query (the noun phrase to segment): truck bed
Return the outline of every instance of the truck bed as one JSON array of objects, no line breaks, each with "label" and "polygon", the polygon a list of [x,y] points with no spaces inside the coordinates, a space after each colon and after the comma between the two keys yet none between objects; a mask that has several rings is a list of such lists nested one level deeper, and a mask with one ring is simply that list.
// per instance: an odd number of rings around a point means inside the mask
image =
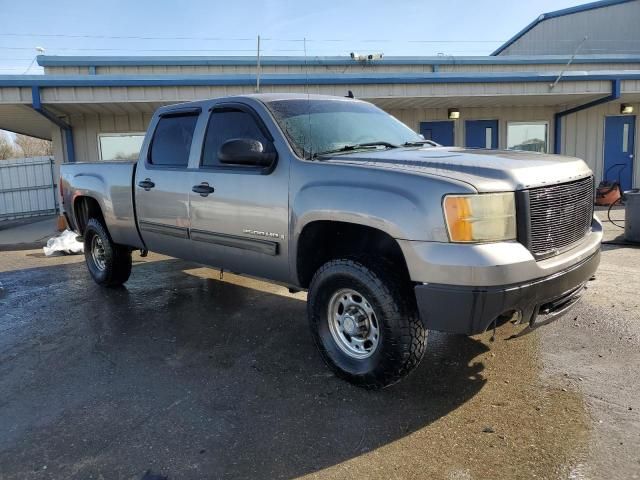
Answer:
[{"label": "truck bed", "polygon": [[61,165],[61,178],[63,193],[64,208],[73,229],[77,230],[75,206],[74,200],[79,196],[90,196],[98,201],[104,216],[106,225],[114,242],[139,248],[143,245],[137,230],[133,197],[133,181],[136,164],[129,162],[86,162]]}]

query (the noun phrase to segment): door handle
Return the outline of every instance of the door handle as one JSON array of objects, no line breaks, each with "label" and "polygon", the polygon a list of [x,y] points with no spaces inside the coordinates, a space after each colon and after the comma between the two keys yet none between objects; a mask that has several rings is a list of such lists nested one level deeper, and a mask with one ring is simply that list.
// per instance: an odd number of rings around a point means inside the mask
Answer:
[{"label": "door handle", "polygon": [[214,192],[215,190],[214,188],[210,186],[207,182],[202,182],[201,184],[192,186],[192,191],[199,194],[203,197],[207,197],[209,194]]},{"label": "door handle", "polygon": [[143,188],[145,191],[149,191],[150,189],[155,187],[155,183],[153,182],[148,178],[147,178],[143,181],[141,181],[138,183],[139,187]]}]

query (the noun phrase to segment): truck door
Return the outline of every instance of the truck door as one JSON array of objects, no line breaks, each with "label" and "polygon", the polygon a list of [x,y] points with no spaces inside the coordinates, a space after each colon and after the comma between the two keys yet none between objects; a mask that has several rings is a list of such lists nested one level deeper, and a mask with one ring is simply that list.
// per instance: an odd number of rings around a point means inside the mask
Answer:
[{"label": "truck door", "polygon": [[157,124],[147,151],[139,161],[134,182],[135,197],[137,217],[141,235],[148,250],[192,259],[189,238],[189,193],[191,189],[190,174],[187,167],[199,112],[192,110],[186,111],[173,111],[160,117]]},{"label": "truck door", "polygon": [[211,111],[205,131],[201,158],[191,175],[192,183],[190,190],[191,238],[200,262],[240,273],[284,281],[288,280],[288,204],[289,158],[284,154],[269,166],[230,165],[221,163],[218,154],[220,147],[228,140],[241,138],[260,141],[267,149],[275,149],[272,136],[257,113],[248,106],[240,103],[225,103],[214,107]]}]

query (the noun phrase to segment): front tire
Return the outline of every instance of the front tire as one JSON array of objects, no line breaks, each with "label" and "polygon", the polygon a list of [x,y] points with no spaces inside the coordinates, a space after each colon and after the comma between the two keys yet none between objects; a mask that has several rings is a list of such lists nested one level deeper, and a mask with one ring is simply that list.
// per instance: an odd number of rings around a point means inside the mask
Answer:
[{"label": "front tire", "polygon": [[90,273],[93,279],[97,284],[108,287],[115,287],[124,284],[130,276],[132,264],[131,250],[126,247],[113,243],[106,229],[99,220],[92,218],[87,223],[84,233],[84,253],[87,266]]},{"label": "front tire", "polygon": [[409,283],[386,262],[374,260],[337,259],[326,263],[315,274],[310,285],[307,306],[311,330],[316,344],[327,365],[341,378],[361,387],[373,389],[386,387],[400,380],[417,366],[424,355],[427,333],[419,319]]}]

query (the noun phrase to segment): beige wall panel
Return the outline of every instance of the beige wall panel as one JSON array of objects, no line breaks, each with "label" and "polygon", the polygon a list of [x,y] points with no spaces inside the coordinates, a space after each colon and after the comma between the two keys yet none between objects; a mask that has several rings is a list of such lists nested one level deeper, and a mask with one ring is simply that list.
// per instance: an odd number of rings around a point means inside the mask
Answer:
[{"label": "beige wall panel", "polygon": [[[549,142],[550,150],[553,143],[553,119],[554,109],[550,107],[488,107],[466,108],[460,107],[461,118],[454,121],[454,133],[455,145],[464,146],[465,126],[465,120],[499,120],[499,148],[506,148],[507,121],[546,121],[549,125]],[[416,131],[420,130],[420,121],[448,120],[448,109],[444,108],[425,108],[421,109],[388,109],[390,113]]]},{"label": "beige wall panel", "polygon": [[[364,64],[355,63],[348,65],[278,65],[261,65],[261,72],[265,74],[283,73],[290,74],[301,74],[307,72],[314,74],[331,74],[338,75],[348,73],[427,73],[432,72],[434,67],[430,64],[414,65]],[[482,64],[477,65],[461,64],[444,64],[437,67],[440,72],[510,72],[539,71],[558,72],[562,70],[575,71],[636,70],[640,69],[640,63],[581,63],[577,62],[570,65],[560,64],[536,64],[494,65]],[[202,65],[132,66],[102,66],[96,67],[96,73],[102,75],[124,75],[162,74],[181,75],[206,74],[250,74],[256,72],[256,65]],[[88,67],[45,67],[45,73],[59,75],[88,74]]]},{"label": "beige wall panel", "polygon": [[[595,172],[596,180],[600,181],[604,175],[603,167],[604,161],[604,125],[606,115],[620,115],[620,104],[612,102],[575,113],[566,117],[563,122],[563,132],[562,151],[566,154],[584,159]],[[640,122],[637,116],[640,107],[640,103],[630,103],[634,108],[636,116],[636,123],[634,161],[634,186],[640,186],[640,167],[638,159],[638,146],[640,139]]]},{"label": "beige wall panel", "polygon": [[0,104],[4,103],[9,104],[22,103],[26,103],[31,104],[32,100],[32,93],[30,88],[18,87],[2,87],[0,90]]}]

